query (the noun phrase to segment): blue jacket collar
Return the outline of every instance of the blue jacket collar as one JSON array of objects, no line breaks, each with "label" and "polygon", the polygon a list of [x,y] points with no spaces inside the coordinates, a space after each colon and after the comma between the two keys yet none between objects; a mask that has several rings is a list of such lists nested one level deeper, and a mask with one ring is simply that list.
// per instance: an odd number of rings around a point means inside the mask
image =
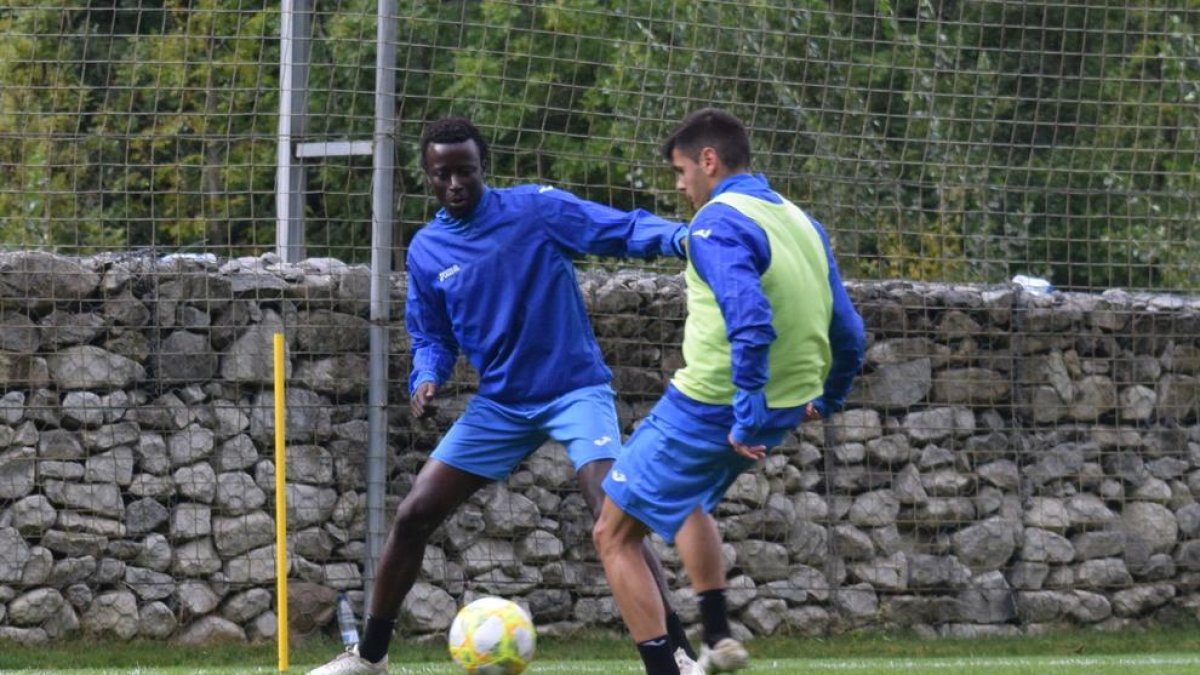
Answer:
[{"label": "blue jacket collar", "polygon": [[710,200],[727,191],[745,192],[757,189],[760,190],[765,189],[769,191],[770,187],[765,175],[761,173],[752,174],[750,173],[740,173],[727,177],[715,186],[710,196]]}]

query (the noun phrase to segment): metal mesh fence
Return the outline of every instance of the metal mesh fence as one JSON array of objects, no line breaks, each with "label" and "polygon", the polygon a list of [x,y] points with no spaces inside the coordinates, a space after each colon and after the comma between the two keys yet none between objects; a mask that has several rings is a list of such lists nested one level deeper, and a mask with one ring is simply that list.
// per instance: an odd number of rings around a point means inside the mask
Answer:
[{"label": "metal mesh fence", "polygon": [[[397,254],[432,210],[413,149],[424,122],[448,114],[470,115],[493,141],[492,183],[550,182],[600,202],[687,217],[656,147],[683,114],[705,104],[725,105],[750,125],[758,170],[827,227],[871,337],[868,362],[848,411],[826,425],[803,429],[733,489],[720,509],[739,634],[806,633],[902,625],[944,635],[1034,633],[1064,625],[1124,626],[1194,615],[1200,605],[1200,353],[1195,261],[1200,254],[1197,152],[1200,147],[1200,6],[1195,2],[864,2],[475,2],[403,2],[397,21],[396,176]],[[290,547],[297,631],[329,624],[336,590],[360,600],[364,551],[367,418],[371,166],[362,157],[305,158],[306,262],[282,265],[274,258],[280,7],[266,3],[40,2],[0,6],[0,220],[0,462],[0,639],[55,638],[78,631],[120,637],[273,636],[270,338],[277,329],[288,335]],[[427,549],[424,573],[404,612],[404,630],[420,635],[444,629],[455,607],[472,594],[497,592],[528,604],[546,633],[617,622],[589,537],[590,520],[560,447],[551,445],[457,513]],[[684,294],[677,267],[586,261],[579,279],[616,386],[624,431],[633,430],[679,363]],[[305,142],[368,139],[372,131],[375,3],[347,0],[314,7]],[[408,338],[398,325],[391,330],[388,513],[477,385],[465,364],[455,373],[435,421],[412,421],[405,410]],[[697,618],[676,558],[662,547],[685,619]],[[1043,295],[1004,283],[1018,273],[1044,277],[1066,293]],[[402,316],[403,280],[395,279],[392,316]]]},{"label": "metal mesh fence", "polygon": [[[670,213],[678,209],[655,145],[684,113],[704,104],[724,104],[751,124],[759,168],[830,227],[852,277],[995,282],[1023,273],[1047,277],[1061,288],[1195,289],[1197,208],[1197,7],[1191,2],[813,2],[578,2],[567,5],[523,2],[402,3],[397,21],[397,210],[409,233],[430,213],[412,148],[423,122],[450,113],[469,115],[486,128],[499,150],[492,171],[494,182],[551,181],[602,201]],[[272,3],[114,3],[29,2],[0,9],[5,35],[0,135],[4,138],[0,225],[6,245],[84,251],[153,247],[230,254],[268,251],[274,245],[274,149],[279,100],[280,7]],[[347,0],[313,7],[306,142],[371,138],[376,6],[364,0]],[[307,159],[307,244],[312,254],[362,262],[369,240],[369,169],[360,158]]]}]

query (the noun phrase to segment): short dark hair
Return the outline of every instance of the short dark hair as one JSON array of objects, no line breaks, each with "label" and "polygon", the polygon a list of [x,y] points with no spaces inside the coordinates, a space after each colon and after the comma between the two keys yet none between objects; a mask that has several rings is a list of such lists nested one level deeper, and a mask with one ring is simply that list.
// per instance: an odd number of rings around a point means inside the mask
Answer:
[{"label": "short dark hair", "polygon": [[420,167],[427,172],[426,157],[426,150],[430,144],[459,143],[472,140],[476,143],[479,153],[482,166],[487,168],[489,160],[489,145],[477,127],[468,119],[464,117],[446,117],[428,123],[423,130],[420,140]]},{"label": "short dark hair", "polygon": [[714,147],[721,162],[731,169],[744,169],[749,167],[751,156],[750,144],[747,130],[741,120],[732,114],[718,108],[703,108],[690,114],[679,124],[662,145],[662,154],[669,162],[675,149],[696,161],[704,147]]}]

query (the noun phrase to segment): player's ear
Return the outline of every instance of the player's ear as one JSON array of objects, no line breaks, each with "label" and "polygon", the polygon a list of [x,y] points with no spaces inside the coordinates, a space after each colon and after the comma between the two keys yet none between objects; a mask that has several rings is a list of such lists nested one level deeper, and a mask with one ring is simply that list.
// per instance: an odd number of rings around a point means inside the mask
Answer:
[{"label": "player's ear", "polygon": [[700,159],[699,163],[705,175],[712,177],[718,173],[720,166],[720,159],[715,148],[711,147],[704,147],[700,153]]}]

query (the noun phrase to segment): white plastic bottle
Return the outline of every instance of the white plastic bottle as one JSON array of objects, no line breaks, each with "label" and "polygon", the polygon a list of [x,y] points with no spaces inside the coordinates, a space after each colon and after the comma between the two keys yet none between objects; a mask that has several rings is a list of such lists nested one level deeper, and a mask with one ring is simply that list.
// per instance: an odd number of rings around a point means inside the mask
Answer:
[{"label": "white plastic bottle", "polygon": [[339,593],[336,602],[336,613],[343,644],[348,647],[358,643],[359,639],[356,620],[348,598],[345,593]]},{"label": "white plastic bottle", "polygon": [[1048,294],[1056,290],[1050,282],[1045,279],[1023,275],[1018,275],[1013,277],[1012,281],[1025,290],[1035,294],[1042,295]]}]

